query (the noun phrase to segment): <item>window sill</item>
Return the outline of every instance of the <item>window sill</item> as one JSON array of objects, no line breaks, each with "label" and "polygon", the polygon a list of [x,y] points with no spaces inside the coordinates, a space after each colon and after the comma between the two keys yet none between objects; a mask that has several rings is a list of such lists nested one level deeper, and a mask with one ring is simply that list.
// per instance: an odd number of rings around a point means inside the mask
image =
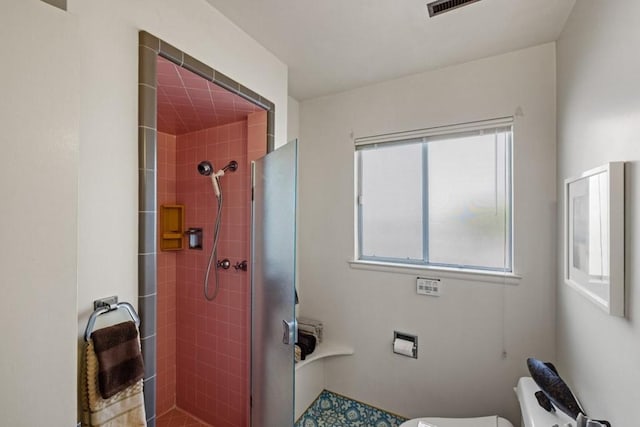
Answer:
[{"label": "window sill", "polygon": [[389,263],[373,261],[352,260],[348,262],[352,269],[376,271],[411,275],[422,274],[436,277],[437,278],[446,278],[503,284],[517,285],[523,277],[513,273],[504,273],[488,271],[462,269],[413,265],[409,264]]}]

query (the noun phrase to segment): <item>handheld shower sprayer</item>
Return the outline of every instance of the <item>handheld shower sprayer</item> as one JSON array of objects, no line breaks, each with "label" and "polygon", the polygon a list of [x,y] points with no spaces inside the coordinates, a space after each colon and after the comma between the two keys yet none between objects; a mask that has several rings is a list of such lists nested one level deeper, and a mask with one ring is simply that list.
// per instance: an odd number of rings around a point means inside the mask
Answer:
[{"label": "handheld shower sprayer", "polygon": [[[197,167],[198,171],[201,175],[210,177],[216,195],[218,206],[214,230],[213,243],[204,281],[204,294],[206,299],[210,301],[215,299],[219,290],[218,277],[218,271],[215,267],[215,289],[212,296],[209,295],[208,287],[209,277],[212,265],[215,259],[217,262],[217,249],[221,222],[223,201],[222,192],[220,186],[219,177],[223,176],[229,170],[233,172],[237,170],[238,164],[234,159],[221,169],[215,172],[212,163],[206,160],[199,163]],[[221,262],[225,261],[230,265],[227,259]]]}]

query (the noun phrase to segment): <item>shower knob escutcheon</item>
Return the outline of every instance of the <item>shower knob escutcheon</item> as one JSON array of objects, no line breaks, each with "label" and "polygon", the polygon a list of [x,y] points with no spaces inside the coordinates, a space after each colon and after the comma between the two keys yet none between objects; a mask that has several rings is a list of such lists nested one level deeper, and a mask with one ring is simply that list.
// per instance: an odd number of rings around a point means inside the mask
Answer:
[{"label": "shower knob escutcheon", "polygon": [[235,262],[237,263],[233,266],[237,272],[239,270],[243,271],[247,271],[248,266],[246,260],[244,260],[240,262]]},{"label": "shower knob escutcheon", "polygon": [[227,270],[228,269],[231,267],[231,263],[229,259],[225,258],[225,259],[217,261],[217,267],[220,268]]}]

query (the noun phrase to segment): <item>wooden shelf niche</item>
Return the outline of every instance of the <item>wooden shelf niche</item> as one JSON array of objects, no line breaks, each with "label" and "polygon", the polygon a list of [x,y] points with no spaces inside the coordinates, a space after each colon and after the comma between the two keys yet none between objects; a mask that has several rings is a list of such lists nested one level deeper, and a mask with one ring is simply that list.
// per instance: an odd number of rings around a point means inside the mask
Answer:
[{"label": "wooden shelf niche", "polygon": [[160,211],[160,249],[163,251],[171,251],[182,250],[184,247],[184,234],[185,230],[184,225],[185,221],[184,210],[185,209],[184,205],[162,205]]}]

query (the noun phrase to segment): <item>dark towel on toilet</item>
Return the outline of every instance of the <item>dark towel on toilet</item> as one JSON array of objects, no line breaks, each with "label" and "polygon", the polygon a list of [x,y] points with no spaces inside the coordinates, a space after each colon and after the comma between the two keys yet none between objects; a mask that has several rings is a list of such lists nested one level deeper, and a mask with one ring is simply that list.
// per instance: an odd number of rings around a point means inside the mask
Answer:
[{"label": "dark towel on toilet", "polygon": [[91,335],[98,363],[98,383],[101,396],[106,399],[134,384],[144,377],[143,359],[141,354],[137,328],[133,322],[128,321],[94,331]]}]

